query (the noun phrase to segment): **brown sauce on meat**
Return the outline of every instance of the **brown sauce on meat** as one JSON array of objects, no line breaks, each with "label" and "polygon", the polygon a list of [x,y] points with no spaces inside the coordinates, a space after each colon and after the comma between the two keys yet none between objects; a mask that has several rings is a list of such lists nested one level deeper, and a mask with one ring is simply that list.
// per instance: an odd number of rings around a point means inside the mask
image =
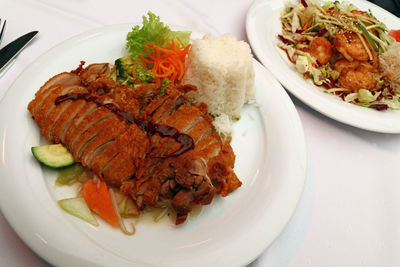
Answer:
[{"label": "brown sauce on meat", "polygon": [[150,135],[158,134],[162,137],[166,137],[173,138],[177,142],[181,144],[180,148],[168,155],[158,156],[158,158],[163,158],[176,157],[180,155],[189,150],[194,148],[194,142],[192,138],[188,135],[180,132],[176,129],[170,126],[162,124],[154,124],[148,120],[132,118],[134,117],[130,114],[120,110],[112,103],[103,104],[101,100],[98,98],[86,93],[71,93],[73,94],[68,94],[57,97],[54,104],[58,105],[65,101],[70,100],[76,101],[79,100],[83,100],[95,103],[98,107],[102,106],[110,110],[119,116],[123,118],[130,124],[134,123],[143,131]]}]

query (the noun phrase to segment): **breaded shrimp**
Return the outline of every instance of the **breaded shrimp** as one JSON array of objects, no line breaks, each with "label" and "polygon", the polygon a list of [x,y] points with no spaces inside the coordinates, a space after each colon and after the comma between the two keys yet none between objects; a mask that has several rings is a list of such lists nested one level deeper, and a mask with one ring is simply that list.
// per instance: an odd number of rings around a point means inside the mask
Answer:
[{"label": "breaded shrimp", "polygon": [[[346,59],[342,59],[338,61],[337,61],[334,66],[334,69],[340,72],[345,68],[356,68],[359,64],[360,62],[357,60],[349,61]],[[379,67],[379,62],[378,53],[374,50],[372,50],[372,55],[373,59],[372,61],[368,61],[373,67],[374,68],[373,72],[376,72]]]},{"label": "breaded shrimp", "polygon": [[344,59],[337,61],[334,66],[334,70],[335,70],[341,73],[344,69],[349,69],[347,68],[353,69],[357,68],[359,65],[359,61],[351,61],[351,62],[345,59]]},{"label": "breaded shrimp", "polygon": [[328,63],[332,57],[333,52],[331,43],[326,38],[322,37],[316,37],[311,43],[309,47],[309,51],[311,55],[317,59],[318,63],[324,65]]},{"label": "breaded shrimp", "polygon": [[371,62],[370,60],[370,62],[376,70],[377,69],[379,68],[379,61],[378,54],[379,56],[378,52],[376,52],[373,48],[372,50],[372,58],[373,58]]},{"label": "breaded shrimp", "polygon": [[364,89],[371,90],[375,89],[377,82],[374,77],[374,73],[375,69],[372,65],[367,62],[356,62],[358,61],[349,62],[349,64],[346,68],[345,62],[340,61],[335,64],[335,68],[341,69],[341,70],[338,82],[340,86],[347,89],[351,89],[353,91],[357,91],[360,89]]},{"label": "breaded shrimp", "polygon": [[334,45],[337,51],[339,51],[347,60],[351,61],[356,60],[365,61],[369,59],[369,56],[362,42],[356,33],[350,32],[340,32],[335,35],[334,41]]}]

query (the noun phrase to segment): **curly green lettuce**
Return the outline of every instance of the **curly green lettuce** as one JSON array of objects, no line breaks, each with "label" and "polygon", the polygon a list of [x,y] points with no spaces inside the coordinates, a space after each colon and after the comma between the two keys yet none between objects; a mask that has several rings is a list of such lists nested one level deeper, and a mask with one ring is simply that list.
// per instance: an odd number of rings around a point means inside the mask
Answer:
[{"label": "curly green lettuce", "polygon": [[168,48],[168,42],[179,39],[185,46],[189,44],[191,32],[189,31],[172,31],[169,26],[160,21],[159,17],[149,11],[147,15],[149,17],[143,16],[143,21],[141,26],[137,25],[131,29],[133,30],[127,34],[127,42],[126,47],[130,54],[132,60],[131,64],[125,65],[131,68],[126,72],[130,74],[132,69],[132,65],[135,65],[136,79],[145,82],[151,82],[154,78],[151,72],[142,66],[142,62],[138,55],[147,56],[144,50],[146,43],[149,43]]}]

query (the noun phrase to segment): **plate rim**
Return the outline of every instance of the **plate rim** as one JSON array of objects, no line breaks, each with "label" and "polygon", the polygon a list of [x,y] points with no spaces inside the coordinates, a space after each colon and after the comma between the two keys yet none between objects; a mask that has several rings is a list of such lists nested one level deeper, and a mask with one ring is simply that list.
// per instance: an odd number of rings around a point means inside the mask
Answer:
[{"label": "plate rim", "polygon": [[[295,118],[296,127],[300,129],[300,132],[297,132],[297,139],[301,140],[299,146],[303,148],[298,153],[303,155],[301,159],[304,169],[302,172],[302,177],[299,177],[301,185],[297,190],[297,194],[294,200],[295,204],[290,212],[290,215],[285,218],[285,222],[281,227],[280,231],[272,238],[272,241],[252,253],[252,256],[243,263],[249,263],[261,254],[280,234],[283,231],[293,215],[297,207],[303,192],[307,174],[307,158],[306,145],[303,128],[299,116],[293,103],[281,85],[276,80],[272,80],[277,86],[282,87],[281,90],[286,102],[291,104],[292,114]],[[115,24],[98,27],[85,32],[80,33],[65,40],[57,44],[39,56],[29,65],[25,68],[15,80],[5,94],[0,102],[0,108],[6,105],[5,103],[15,89],[15,84],[21,79],[23,79],[25,73],[36,66],[41,60],[61,47],[66,43],[75,41],[82,37],[92,34],[97,33],[109,28],[125,26],[133,26],[138,24],[136,23],[124,23],[120,24]],[[10,212],[7,208],[3,207],[3,201],[1,201],[0,208],[5,218],[9,224],[22,240],[36,253],[48,261],[54,264],[61,264],[57,261],[52,257],[43,252],[43,248],[41,246],[34,243],[19,229],[15,225],[10,218],[9,213]],[[259,66],[263,72],[273,78],[272,74],[260,63],[254,60],[254,64]],[[188,29],[185,27],[168,24],[171,28]],[[0,173],[4,172],[4,166],[0,164]],[[0,122],[0,130],[4,128],[3,122]],[[1,139],[0,146],[4,146],[4,143]],[[88,262],[87,264],[92,264],[92,262]],[[127,263],[121,262],[122,265]],[[194,32],[196,31],[192,30],[190,31]]]}]

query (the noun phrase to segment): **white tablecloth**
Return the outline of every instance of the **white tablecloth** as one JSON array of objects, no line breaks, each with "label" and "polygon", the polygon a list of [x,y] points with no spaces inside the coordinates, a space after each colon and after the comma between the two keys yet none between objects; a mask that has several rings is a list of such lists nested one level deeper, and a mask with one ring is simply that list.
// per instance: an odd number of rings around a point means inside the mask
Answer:
[{"label": "white tablecloth", "polygon": [[[292,97],[303,124],[307,144],[308,170],[306,186],[298,207],[281,236],[250,266],[400,266],[400,135],[380,134],[357,129],[334,121],[314,111]],[[215,34],[230,33],[246,41],[245,17],[252,0],[204,0],[200,1],[180,0],[113,1],[95,0],[71,0],[65,1],[43,0],[0,0],[0,17],[7,19],[7,28],[2,45],[6,44],[24,33],[34,30],[41,31],[36,39],[22,52],[5,73],[0,73],[0,100],[13,82],[33,60],[52,47],[72,36],[103,25],[131,22],[140,22],[142,16],[150,10],[160,16],[163,21],[169,24],[181,25],[203,32]],[[36,255],[23,243],[0,213],[0,266],[46,266],[47,264]]]}]

